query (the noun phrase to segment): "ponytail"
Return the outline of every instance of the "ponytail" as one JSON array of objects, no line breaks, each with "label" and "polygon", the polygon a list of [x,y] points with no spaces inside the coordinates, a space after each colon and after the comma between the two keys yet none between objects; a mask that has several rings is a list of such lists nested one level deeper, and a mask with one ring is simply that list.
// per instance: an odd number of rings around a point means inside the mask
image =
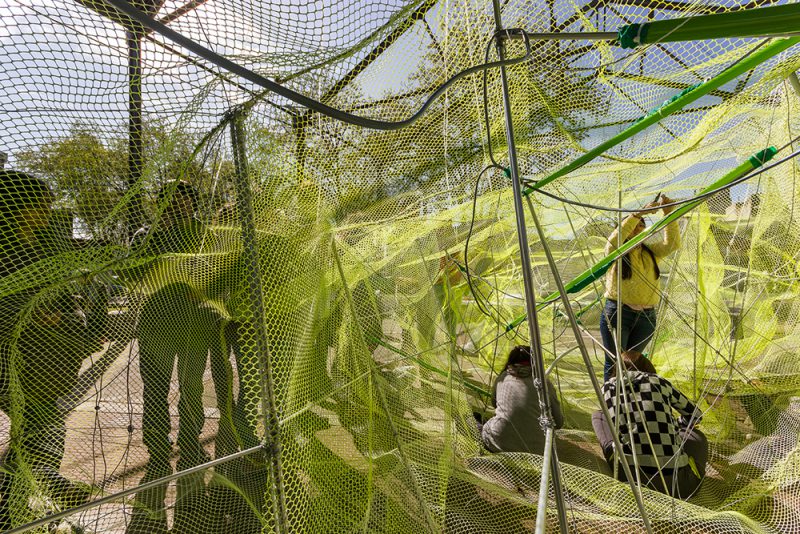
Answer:
[{"label": "ponytail", "polygon": [[[622,279],[627,280],[631,279],[632,275],[632,268],[631,261],[629,256],[631,251],[629,251],[623,255],[621,263],[621,271]],[[661,274],[655,255],[651,249],[647,245],[643,244],[641,246],[643,250],[649,254],[653,262],[656,280],[660,278]]]}]

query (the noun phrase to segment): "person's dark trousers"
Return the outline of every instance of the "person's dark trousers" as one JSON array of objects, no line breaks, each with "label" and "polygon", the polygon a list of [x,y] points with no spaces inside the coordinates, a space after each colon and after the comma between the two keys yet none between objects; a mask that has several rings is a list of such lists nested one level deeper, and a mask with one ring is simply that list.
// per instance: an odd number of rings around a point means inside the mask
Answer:
[{"label": "person's dark trousers", "polygon": [[259,399],[253,398],[252,392],[248,393],[252,388],[245,385],[246,378],[245,361],[246,356],[243,351],[244,341],[241,337],[243,325],[238,322],[230,322],[226,329],[227,338],[231,344],[236,364],[238,384],[238,393],[233,412],[233,420],[238,435],[242,441],[242,448],[250,448],[260,443],[260,439],[257,434],[253,419],[252,408]]},{"label": "person's dark trousers", "polygon": [[[250,448],[259,444],[254,418],[253,408],[259,399],[253,397],[252,385],[245,385],[244,352],[239,330],[242,326],[240,322],[232,321],[223,326],[224,341],[221,351],[212,349],[211,356],[212,370],[220,413],[220,425],[215,448],[215,458],[221,458],[239,450]],[[214,512],[204,526],[207,533],[248,534],[261,531],[261,515],[255,511],[250,503],[257,502],[262,509],[263,490],[268,484],[266,467],[252,461],[256,455],[227,462],[215,467],[216,476],[208,486],[210,505]],[[229,350],[235,358],[238,387],[238,396],[233,399],[233,386],[234,380]],[[223,431],[228,435],[220,438]],[[226,405],[224,416],[222,404]],[[230,420],[224,421],[225,416]]]},{"label": "person's dark trousers", "polygon": [[[23,356],[21,360],[19,393],[25,401],[20,421],[11,419],[11,427],[24,423],[24,435],[9,444],[9,448],[0,459],[0,533],[11,527],[12,517],[11,509],[25,509],[28,505],[29,496],[21,488],[27,487],[24,482],[15,487],[18,468],[23,461],[37,481],[62,506],[76,506],[87,501],[91,494],[90,488],[72,482],[59,473],[64,455],[66,434],[65,415],[59,405],[58,399],[70,392],[77,383],[82,360],[97,348],[79,326],[63,321],[58,329],[33,325],[22,333],[18,347]],[[6,363],[10,357],[4,345],[0,350],[0,412],[12,414]],[[58,357],[54,357],[52,349],[60,341]]]},{"label": "person's dark trousers", "polygon": [[[25,435],[18,446],[11,446],[0,460],[0,532],[12,528],[12,516],[11,509],[16,506],[23,507],[27,506],[27,502],[12,503],[13,499],[27,501],[27,497],[21,494],[17,495],[12,494],[20,456],[24,457],[35,478],[44,485],[49,493],[63,500],[67,498],[69,502],[62,503],[68,506],[82,504],[88,498],[88,494],[78,501],[75,492],[78,488],[59,473],[60,466],[64,453],[66,429],[55,399],[51,402],[26,406],[24,411]],[[1,402],[4,413],[8,413],[9,406]]]},{"label": "person's dark trousers", "polygon": [[[661,476],[643,473],[644,478],[649,480],[648,486],[654,489],[681,499],[687,499],[697,490],[705,474],[705,469],[708,456],[708,444],[706,436],[699,430],[695,428],[690,431],[683,429],[679,430],[679,435],[684,444],[684,451],[694,462],[697,472],[690,466],[681,467],[675,472],[669,469],[666,473],[662,482]],[[603,455],[613,471],[613,460],[614,454],[613,437],[601,411],[597,411],[592,414],[592,425],[598,439]],[[619,480],[626,481],[624,471],[620,467],[618,474]],[[667,484],[667,488],[663,487],[663,481]]]},{"label": "person's dark trousers", "polygon": [[[150,454],[142,484],[172,473],[171,459],[172,445],[170,440],[171,422],[169,410],[169,396],[173,370],[177,359],[179,393],[178,410],[179,421],[177,442],[180,455],[177,466],[179,471],[204,463],[209,459],[200,441],[200,435],[205,421],[203,405],[203,377],[211,343],[219,343],[219,317],[213,310],[195,302],[185,284],[178,283],[163,289],[146,304],[141,313],[138,336],[139,346],[140,372],[143,385],[143,413],[142,418],[143,442]],[[138,493],[132,521],[126,530],[130,534],[166,532],[166,512],[164,508],[166,486]],[[192,478],[178,485],[175,512],[175,530],[185,531],[184,518],[190,521],[196,498],[188,493],[205,493],[204,484],[199,484]]]},{"label": "person's dark trousers", "polygon": [[699,487],[705,475],[706,465],[708,458],[708,440],[704,433],[696,428],[690,430],[684,429],[680,429],[680,437],[684,444],[684,451],[689,457],[693,459],[697,473],[689,466],[678,469],[677,497],[683,499],[687,499],[693,495]]},{"label": "person's dark trousers", "polygon": [[[641,311],[636,311],[623,304],[622,309],[620,338],[621,352],[632,350],[643,352],[653,335],[656,325],[656,309],[648,309]],[[614,364],[614,360],[607,353],[617,354],[615,335],[612,330],[617,328],[617,317],[618,305],[617,301],[608,299],[601,314],[600,325],[600,332],[604,348],[608,351],[605,355],[604,376],[604,381],[608,380],[610,371]]]},{"label": "person's dark trousers", "polygon": [[603,415],[603,411],[597,411],[592,414],[592,425],[599,442],[603,455],[605,459],[613,470],[613,457],[614,453],[613,448],[613,438]]}]

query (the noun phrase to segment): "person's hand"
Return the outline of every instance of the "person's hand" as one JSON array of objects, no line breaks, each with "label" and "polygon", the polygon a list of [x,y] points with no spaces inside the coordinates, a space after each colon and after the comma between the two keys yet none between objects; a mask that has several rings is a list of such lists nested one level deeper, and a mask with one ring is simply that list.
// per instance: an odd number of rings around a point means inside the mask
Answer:
[{"label": "person's hand", "polygon": [[689,432],[699,425],[701,421],[699,417],[691,418],[682,414],[678,421],[679,426],[683,429]]},{"label": "person's hand", "polygon": [[635,215],[641,218],[646,215],[653,213],[655,213],[660,205],[658,202],[651,202],[644,206],[643,210],[635,213]]},{"label": "person's hand", "polygon": [[[676,202],[670,198],[665,195],[661,195],[660,205],[669,204]],[[668,206],[660,208],[665,216],[669,214],[675,210],[676,206]]]}]

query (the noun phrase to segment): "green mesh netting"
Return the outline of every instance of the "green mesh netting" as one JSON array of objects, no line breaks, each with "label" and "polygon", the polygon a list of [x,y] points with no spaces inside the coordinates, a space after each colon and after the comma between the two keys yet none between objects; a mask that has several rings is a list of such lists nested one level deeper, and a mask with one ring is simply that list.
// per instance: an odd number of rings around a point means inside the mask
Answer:
[{"label": "green mesh netting", "polygon": [[[510,179],[500,170],[479,174],[493,156],[502,167],[509,165],[499,69],[480,72],[456,81],[408,128],[385,132],[349,125],[309,110],[138,25],[101,0],[0,0],[0,150],[9,155],[0,174],[0,447],[0,530],[101,533],[409,532],[498,533],[534,531],[543,457],[534,454],[486,452],[472,413],[491,414],[490,392],[512,346],[529,342]],[[662,264],[657,331],[648,351],[656,368],[701,407],[711,452],[701,490],[686,503],[643,487],[644,507],[654,532],[796,532],[800,530],[800,229],[796,162],[791,160],[708,198],[681,215],[681,249]],[[553,174],[649,115],[655,123],[541,187],[545,193],[587,204],[639,208],[660,192],[681,200],[704,190],[768,147],[780,148],[775,161],[795,151],[800,133],[800,84],[789,76],[800,67],[800,48],[791,41],[696,36],[688,42],[654,42],[629,51],[611,40],[532,40],[529,60],[507,68],[520,171],[528,186]],[[449,76],[496,57],[492,2],[450,0],[380,1],[133,0],[138,9],[237,64],[333,108],[388,122],[408,118]],[[558,531],[557,499],[564,503],[570,532],[646,531],[630,485],[612,479],[589,421],[599,405],[560,302],[541,306],[538,319],[544,356],[565,415],[565,426],[555,433],[563,491],[549,493],[546,528]],[[769,1],[512,0],[501,3],[503,26],[533,33],[615,32],[627,25],[773,5]],[[599,263],[618,215],[531,192],[530,197],[565,283]],[[596,370],[603,366],[598,329],[604,282],[586,282],[570,295]],[[656,107],[757,56],[745,70],[688,104],[661,114]],[[530,227],[533,284],[540,300],[556,290],[542,245]],[[523,40],[507,40],[509,58],[525,55]]]}]

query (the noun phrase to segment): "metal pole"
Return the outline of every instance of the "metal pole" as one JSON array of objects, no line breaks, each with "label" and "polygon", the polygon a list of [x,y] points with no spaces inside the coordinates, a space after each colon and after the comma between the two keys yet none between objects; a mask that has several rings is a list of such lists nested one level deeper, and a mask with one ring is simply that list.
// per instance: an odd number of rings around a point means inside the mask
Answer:
[{"label": "metal pole", "polygon": [[789,79],[792,86],[798,96],[800,96],[800,78],[799,80],[797,74],[798,73],[794,72],[789,75]]},{"label": "metal pole", "polygon": [[[530,253],[526,228],[524,209],[522,202],[522,189],[519,174],[513,127],[513,122],[506,70],[503,65],[500,70],[504,108],[506,134],[518,238],[519,244],[527,314],[529,318],[530,352],[534,374],[534,385],[538,392],[540,409],[546,429],[552,431],[553,422],[552,412],[548,393],[536,307],[535,292],[532,279]],[[567,520],[566,511],[562,497],[562,488],[560,472],[557,463],[552,471],[552,479],[559,520],[559,527],[562,534],[567,534]],[[493,0],[493,8],[496,29],[498,33],[503,30],[498,0]],[[505,56],[503,43],[498,40],[497,51],[499,57],[502,61]],[[555,459],[555,447],[552,454],[543,458],[543,463],[547,464]],[[542,478],[544,478],[547,470],[543,469]],[[542,484],[546,488],[546,479]]]},{"label": "metal pole", "polygon": [[546,33],[527,33],[531,41],[616,41],[618,37],[618,32],[550,32]]},{"label": "metal pole", "polygon": [[[600,386],[593,368],[588,350],[586,346],[574,312],[572,308],[561,277],[549,246],[546,241],[543,230],[533,207],[532,200],[528,196],[527,201],[529,210],[544,251],[566,314],[589,375],[590,380],[600,405],[602,413],[611,433],[616,451],[622,451],[622,445],[616,432]],[[633,493],[647,532],[652,534],[652,528],[643,501],[639,487],[635,484],[630,468],[625,460],[621,464]]]},{"label": "metal pole", "polygon": [[[141,31],[128,29],[126,35],[128,58],[128,106],[129,110],[128,125],[128,165],[127,190],[129,191],[136,187],[142,175],[144,154],[143,138],[142,99],[142,61],[141,57],[142,41]],[[130,238],[141,226],[143,214],[141,204],[141,195],[137,192],[130,200],[127,210],[127,231]]]},{"label": "metal pole", "polygon": [[242,109],[233,109],[232,113],[231,128],[231,138],[234,156],[236,200],[242,235],[244,270],[243,274],[249,283],[248,317],[254,330],[254,347],[260,368],[262,409],[265,428],[264,442],[269,462],[271,479],[270,490],[271,504],[275,522],[272,529],[279,534],[289,531],[286,510],[281,459],[281,443],[276,400],[273,388],[274,383],[271,367],[269,343],[265,322],[265,309],[259,259],[258,244],[255,231],[255,220],[248,174],[243,123],[244,115]]},{"label": "metal pole", "polygon": [[554,435],[553,427],[548,427],[546,431],[544,451],[543,457],[546,461],[543,461],[542,472],[539,491],[535,529],[535,534],[544,534],[545,531],[549,473],[551,462],[546,460],[552,456],[552,450]]}]

